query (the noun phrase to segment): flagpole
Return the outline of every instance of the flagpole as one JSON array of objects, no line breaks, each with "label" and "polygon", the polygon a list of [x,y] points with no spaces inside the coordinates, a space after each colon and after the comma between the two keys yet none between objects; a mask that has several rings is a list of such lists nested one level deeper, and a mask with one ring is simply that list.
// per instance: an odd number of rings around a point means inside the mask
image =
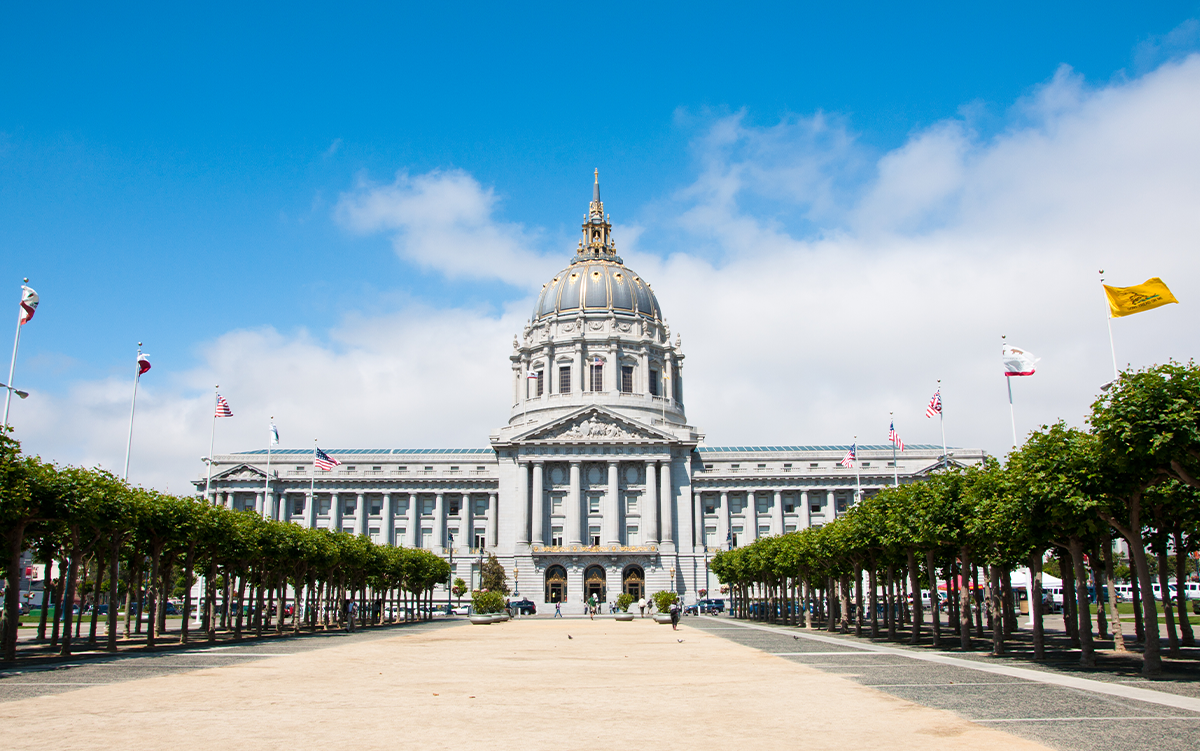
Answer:
[{"label": "flagpole", "polygon": [[1010,408],[1010,418],[1012,426],[1013,445],[1014,449],[1017,445],[1017,434],[1015,424],[1015,412],[1013,404],[1013,398],[1011,385],[1012,381],[1012,376],[1006,376],[1007,385]]},{"label": "flagpole", "polygon": [[[10,363],[10,368],[5,396],[4,412],[3,417],[3,427],[7,427],[9,418],[10,404],[14,388],[13,380],[15,372],[15,363],[18,351],[20,337],[22,326],[19,314],[12,355]],[[24,278],[24,283],[28,284],[28,278]]]},{"label": "flagpole", "polygon": [[[269,507],[270,483],[271,450],[274,437],[273,429],[269,432],[265,482],[263,500],[262,514],[264,518],[274,518]],[[273,426],[273,415],[270,418]]]},{"label": "flagpole", "polygon": [[[318,447],[317,445],[318,439],[314,437],[314,448],[312,462],[312,476],[310,482],[310,488],[309,505],[306,511],[306,515],[313,519],[314,527],[317,515],[315,494],[315,475],[317,470],[316,465]],[[420,531],[418,528],[418,540]]]},{"label": "flagpole", "polygon": [[[1106,320],[1107,324],[1110,341],[1110,347],[1114,372],[1114,380],[1119,379],[1119,372],[1115,350],[1115,342],[1111,322],[1112,321],[1111,308],[1108,306],[1107,295],[1105,295],[1106,308],[1107,312]],[[1099,270],[1101,284],[1103,292],[1104,270]]]},{"label": "flagpole", "polygon": [[[893,436],[889,436],[889,440],[892,444],[893,455],[894,485],[898,487],[898,468],[896,454],[896,441]],[[894,434],[894,412],[889,413],[892,431]]]},{"label": "flagpole", "polygon": [[217,396],[219,384],[214,386],[214,398],[212,414],[212,428],[210,438],[210,450],[208,456],[208,470],[206,482],[206,502],[214,502],[210,497],[210,493],[212,469],[214,460],[213,457],[213,450],[215,443],[215,435]]},{"label": "flagpole", "polygon": [[131,409],[127,442],[127,449],[125,458],[123,479],[127,481],[129,468],[132,437],[138,385],[140,381],[141,367],[140,359],[142,342],[138,342],[138,358],[135,362],[135,380],[131,405]]},{"label": "flagpole", "polygon": [[939,399],[939,421],[941,429],[943,452],[943,460],[948,459],[948,452],[946,447],[946,443],[944,427],[944,401],[940,396],[940,378],[937,382],[938,384],[937,391]]},{"label": "flagpole", "polygon": [[855,501],[856,505],[861,502],[861,463],[857,455],[859,451],[857,444],[857,437],[855,434],[853,443],[854,451],[854,458],[856,473],[856,485],[857,485]]}]

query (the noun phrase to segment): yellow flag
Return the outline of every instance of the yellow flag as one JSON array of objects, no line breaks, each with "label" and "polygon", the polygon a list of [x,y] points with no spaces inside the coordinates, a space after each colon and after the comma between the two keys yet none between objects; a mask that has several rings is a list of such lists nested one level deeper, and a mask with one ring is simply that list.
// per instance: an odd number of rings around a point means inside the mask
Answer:
[{"label": "yellow flag", "polygon": [[1160,278],[1154,277],[1142,284],[1123,288],[1103,285],[1109,302],[1111,317],[1121,317],[1153,309],[1168,304],[1178,302]]}]

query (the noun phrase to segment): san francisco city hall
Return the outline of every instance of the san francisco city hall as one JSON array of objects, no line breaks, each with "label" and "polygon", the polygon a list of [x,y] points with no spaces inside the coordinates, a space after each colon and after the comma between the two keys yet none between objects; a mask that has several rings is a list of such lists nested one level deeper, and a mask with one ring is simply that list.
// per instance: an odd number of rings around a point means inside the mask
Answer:
[{"label": "san francisco city hall", "polygon": [[[607,603],[624,591],[638,597],[672,587],[689,603],[719,584],[708,574],[707,559],[716,551],[827,522],[853,504],[857,487],[856,470],[840,466],[847,445],[713,447],[685,417],[685,358],[679,336],[673,337],[651,286],[618,257],[596,178],[581,240],[568,267],[544,285],[531,318],[514,341],[511,355],[512,405],[508,424],[492,432],[487,449],[326,449],[343,463],[330,472],[316,471],[314,495],[312,449],[273,449],[268,481],[265,449],[215,456],[211,501],[312,527],[339,528],[383,543],[426,548],[453,559],[454,574],[476,587],[483,555],[493,552],[508,570],[515,594],[543,605],[561,600],[565,612],[581,612],[590,594]],[[957,449],[945,459],[940,446],[910,444],[894,464],[890,444],[858,447],[863,493],[918,477],[948,461],[969,465],[983,459],[983,451]]]}]

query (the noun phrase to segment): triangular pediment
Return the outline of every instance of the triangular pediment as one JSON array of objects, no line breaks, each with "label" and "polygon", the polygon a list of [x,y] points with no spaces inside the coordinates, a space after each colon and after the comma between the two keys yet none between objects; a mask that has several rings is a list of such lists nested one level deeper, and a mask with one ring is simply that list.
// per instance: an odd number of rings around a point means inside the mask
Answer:
[{"label": "triangular pediment", "polygon": [[626,418],[602,407],[590,406],[563,417],[547,425],[534,428],[513,440],[520,441],[589,442],[668,441],[675,440],[673,435]]},{"label": "triangular pediment", "polygon": [[212,480],[265,480],[266,476],[264,471],[248,464],[242,464],[219,473],[213,476]]}]

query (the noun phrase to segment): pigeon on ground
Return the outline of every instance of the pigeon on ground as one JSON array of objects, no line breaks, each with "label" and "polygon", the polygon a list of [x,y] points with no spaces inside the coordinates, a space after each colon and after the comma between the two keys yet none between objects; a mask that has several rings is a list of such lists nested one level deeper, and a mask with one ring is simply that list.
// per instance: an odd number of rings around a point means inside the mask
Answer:
[{"label": "pigeon on ground", "polygon": [[793,639],[796,641],[798,641],[798,637],[797,635],[793,635]]},{"label": "pigeon on ground", "polygon": [[679,643],[683,643],[685,641],[682,639],[677,639],[678,644]]},{"label": "pigeon on ground", "polygon": [[567,634],[568,638],[569,639],[573,639],[573,638],[569,633],[568,636]]}]

